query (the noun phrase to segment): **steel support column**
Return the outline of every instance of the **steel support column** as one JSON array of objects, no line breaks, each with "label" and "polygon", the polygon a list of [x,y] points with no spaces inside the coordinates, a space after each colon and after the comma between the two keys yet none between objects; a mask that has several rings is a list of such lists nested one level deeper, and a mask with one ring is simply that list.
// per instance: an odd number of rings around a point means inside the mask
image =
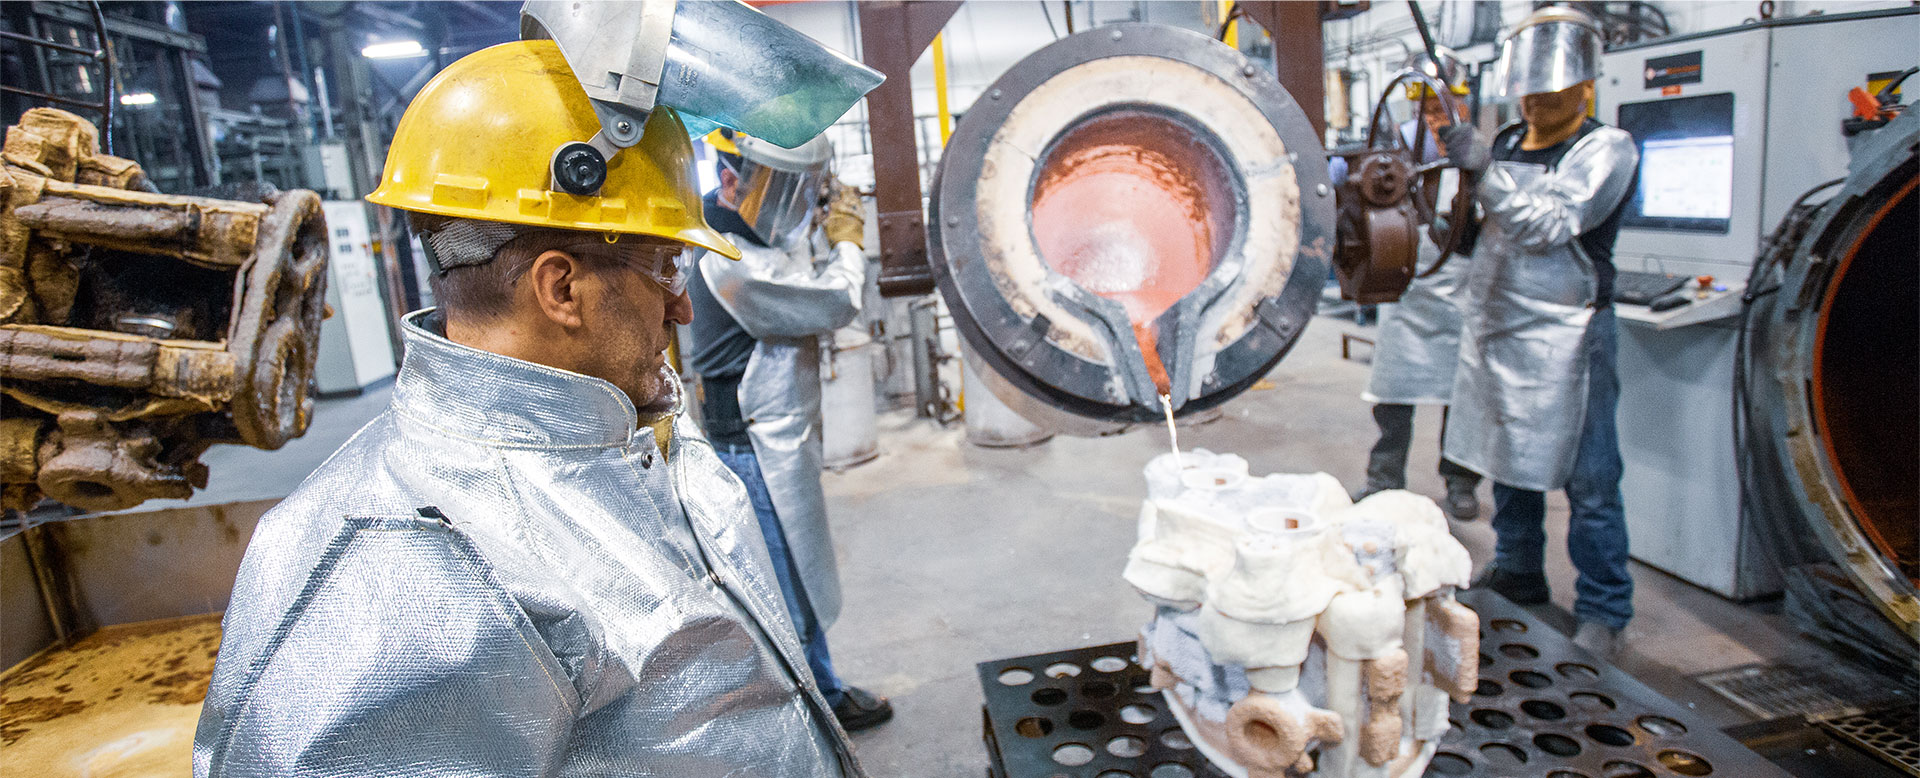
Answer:
[{"label": "steel support column", "polygon": [[860,3],[859,22],[864,62],[885,74],[887,80],[867,96],[869,131],[873,149],[876,200],[881,256],[880,292],[889,297],[925,294],[934,290],[933,273],[927,261],[926,232],[921,202],[922,192],[919,176],[919,155],[912,101],[911,67],[961,4],[957,1],[889,2]]},{"label": "steel support column", "polygon": [[1291,2],[1271,0],[1240,1],[1236,4],[1251,19],[1263,27],[1273,39],[1277,77],[1283,87],[1304,110],[1318,138],[1324,142],[1326,126],[1322,19],[1328,3]]}]

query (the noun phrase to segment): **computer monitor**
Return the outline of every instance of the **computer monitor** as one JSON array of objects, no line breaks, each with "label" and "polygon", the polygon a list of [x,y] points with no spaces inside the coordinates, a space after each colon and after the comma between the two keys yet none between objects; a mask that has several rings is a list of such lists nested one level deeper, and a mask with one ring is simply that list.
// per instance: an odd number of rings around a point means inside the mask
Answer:
[{"label": "computer monitor", "polygon": [[1623,104],[1618,109],[1617,125],[1631,134],[1639,145],[1640,159],[1638,182],[1623,216],[1622,227],[1721,233],[1728,233],[1733,201],[1733,124],[1734,96],[1730,93],[1715,94]]}]

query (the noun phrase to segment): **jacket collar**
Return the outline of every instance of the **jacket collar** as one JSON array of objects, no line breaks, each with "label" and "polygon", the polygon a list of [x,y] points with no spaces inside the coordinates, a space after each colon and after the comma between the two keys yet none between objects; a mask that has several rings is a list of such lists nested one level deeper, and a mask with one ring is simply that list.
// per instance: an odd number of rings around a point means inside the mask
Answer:
[{"label": "jacket collar", "polygon": [[[402,415],[456,435],[504,445],[540,447],[624,446],[636,434],[639,417],[627,394],[605,380],[468,347],[446,339],[443,319],[430,308],[408,314],[401,320],[406,350],[395,383],[393,408]],[[669,368],[666,384],[674,394],[670,415],[677,414],[682,404],[678,378]]]}]

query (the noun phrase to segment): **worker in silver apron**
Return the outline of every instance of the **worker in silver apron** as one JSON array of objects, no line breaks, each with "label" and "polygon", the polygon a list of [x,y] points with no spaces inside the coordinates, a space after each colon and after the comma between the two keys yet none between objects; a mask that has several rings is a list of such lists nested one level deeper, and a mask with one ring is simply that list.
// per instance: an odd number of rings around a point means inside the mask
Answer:
[{"label": "worker in silver apron", "polygon": [[[403,211],[427,252],[438,307],[404,317],[406,347],[390,406],[338,450],[254,528],[223,622],[222,642],[194,741],[195,776],[676,776],[863,777],[847,737],[811,676],[743,488],[684,413],[677,375],[664,361],[673,325],[690,320],[685,260],[693,246],[724,256],[738,251],[701,218],[688,130],[675,107],[654,103],[629,143],[600,156],[583,141],[606,130],[560,44],[545,38],[495,45],[455,61],[422,88],[397,125],[380,186],[367,200]],[[547,12],[637,14],[634,5],[549,4]],[[822,48],[816,64],[789,61],[808,52],[790,48],[760,54],[798,69],[842,61]]]},{"label": "worker in silver apron", "polygon": [[[1424,232],[1419,237],[1417,273],[1397,303],[1382,305],[1368,385],[1361,399],[1374,404],[1372,415],[1381,434],[1369,454],[1366,485],[1356,499],[1383,490],[1404,489],[1416,405],[1440,405],[1444,437],[1458,356],[1464,281],[1468,264],[1466,257],[1454,256],[1429,275],[1440,259],[1440,250]],[[1481,475],[1441,455],[1437,469],[1446,486],[1445,505],[1450,516],[1462,520],[1474,519],[1481,509],[1475,493]],[[1448,85],[1456,95],[1466,96],[1465,69],[1443,48],[1438,68],[1422,52],[1408,67],[1422,67]],[[1441,99],[1424,84],[1416,83],[1408,88],[1408,98],[1418,103],[1429,127],[1446,127],[1461,117],[1447,118]],[[1410,119],[1399,127],[1403,141],[1411,148],[1419,145],[1424,151],[1422,163],[1436,160],[1445,152],[1431,132],[1423,144],[1415,144],[1418,122]],[[1438,193],[1437,202],[1449,202],[1451,190]]]},{"label": "worker in silver apron", "polygon": [[[695,312],[688,363],[702,378],[702,421],[721,458],[748,488],[791,615],[806,647],[809,665],[841,724],[851,731],[884,723],[893,713],[888,700],[842,682],[833,667],[825,633],[839,613],[842,597],[822,486],[820,339],[852,321],[859,311],[866,271],[861,245],[864,222],[857,193],[835,184],[824,224],[813,221],[833,153],[823,138],[789,151],[753,137],[717,131],[706,139],[717,150],[720,187],[704,199],[705,218],[743,251],[739,263],[710,252],[699,259],[690,293]],[[816,252],[815,235],[824,232],[826,247]]]},{"label": "worker in silver apron", "polygon": [[1637,147],[1628,134],[1587,117],[1603,39],[1596,24],[1581,12],[1549,6],[1529,16],[1503,44],[1495,81],[1503,97],[1519,100],[1523,122],[1505,128],[1489,142],[1463,123],[1441,132],[1451,158],[1465,170],[1484,170],[1476,196],[1483,214],[1474,243],[1450,425],[1444,440],[1445,456],[1494,480],[1496,555],[1476,581],[1522,604],[1545,603],[1549,594],[1543,570],[1545,490],[1566,489],[1570,505],[1568,552],[1577,571],[1575,641],[1603,656],[1610,655],[1632,613],[1627,534],[1619,485],[1622,469],[1614,415],[1618,397],[1611,255],[1623,205],[1636,181]]}]

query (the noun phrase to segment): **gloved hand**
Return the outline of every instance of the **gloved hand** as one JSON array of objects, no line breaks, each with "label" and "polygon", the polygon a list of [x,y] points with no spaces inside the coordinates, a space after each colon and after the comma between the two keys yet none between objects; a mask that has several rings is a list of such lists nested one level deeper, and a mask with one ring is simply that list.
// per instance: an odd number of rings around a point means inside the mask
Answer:
[{"label": "gloved hand", "polygon": [[1472,125],[1461,123],[1456,123],[1440,130],[1439,137],[1447,152],[1448,160],[1450,164],[1466,172],[1473,173],[1484,172],[1492,163],[1491,150],[1488,144],[1481,138]]},{"label": "gloved hand", "polygon": [[843,183],[834,182],[833,193],[827,205],[827,215],[822,225],[830,245],[844,241],[863,247],[864,223],[864,208],[857,190]]}]

